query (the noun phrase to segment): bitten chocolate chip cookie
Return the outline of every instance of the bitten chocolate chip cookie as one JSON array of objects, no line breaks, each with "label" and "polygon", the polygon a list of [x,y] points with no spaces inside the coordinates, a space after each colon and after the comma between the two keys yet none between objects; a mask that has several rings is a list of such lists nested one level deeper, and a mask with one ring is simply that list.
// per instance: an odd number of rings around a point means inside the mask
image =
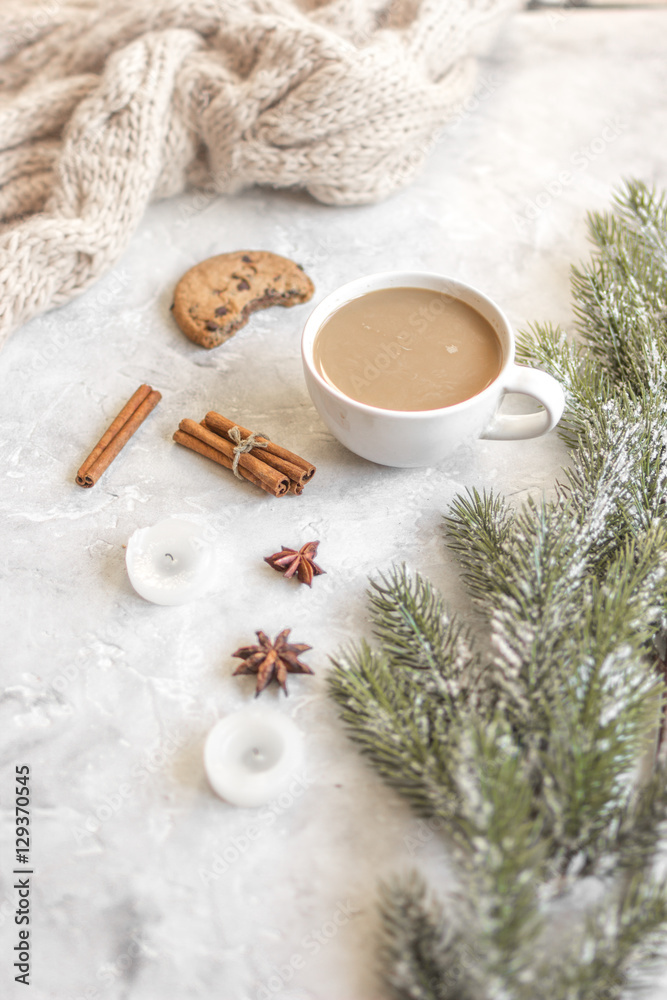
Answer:
[{"label": "bitten chocolate chip cookie", "polygon": [[284,257],[265,251],[239,251],[219,255],[206,259],[186,272],[176,286],[172,308],[174,317],[180,328],[192,341],[206,348],[213,348],[223,343],[245,324],[252,312],[274,305],[291,306],[310,300],[315,290],[312,282],[299,265]]}]

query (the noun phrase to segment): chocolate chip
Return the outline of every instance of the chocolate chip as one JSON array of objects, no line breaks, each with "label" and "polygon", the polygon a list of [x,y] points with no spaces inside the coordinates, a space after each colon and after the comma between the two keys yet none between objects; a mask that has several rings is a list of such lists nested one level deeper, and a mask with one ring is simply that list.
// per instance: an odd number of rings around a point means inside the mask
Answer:
[{"label": "chocolate chip", "polygon": [[215,310],[215,315],[218,316],[223,316],[227,314],[229,310],[227,306],[222,305],[222,306],[217,307]]},{"label": "chocolate chip", "polygon": [[243,262],[250,263],[252,262],[251,257],[248,255],[243,255],[241,259],[242,259]]},{"label": "chocolate chip", "polygon": [[247,280],[246,279],[242,279],[237,283],[237,288],[239,291],[244,290],[249,290],[250,286]]},{"label": "chocolate chip", "polygon": [[205,323],[206,329],[212,332],[218,331],[220,327],[218,324],[210,320]]}]

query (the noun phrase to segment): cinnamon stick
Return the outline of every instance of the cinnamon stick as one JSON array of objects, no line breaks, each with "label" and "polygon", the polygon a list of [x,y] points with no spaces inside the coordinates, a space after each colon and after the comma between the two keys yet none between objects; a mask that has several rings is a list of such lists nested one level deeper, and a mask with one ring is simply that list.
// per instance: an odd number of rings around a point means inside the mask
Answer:
[{"label": "cinnamon stick", "polygon": [[[248,453],[239,455],[238,470],[242,476],[245,470],[250,473],[266,491],[278,496],[283,495],[288,489],[290,484],[288,478]],[[235,455],[235,448],[234,444],[193,420],[186,418],[179,423],[179,430],[199,440],[223,455],[228,459],[230,464],[226,467],[232,468]]]},{"label": "cinnamon stick", "polygon": [[[226,468],[232,469],[233,459],[218,449],[205,442],[199,437],[179,429],[174,433],[173,438],[179,444],[209,459]],[[288,492],[289,482],[286,478],[280,478],[278,483],[272,487],[266,477],[261,478],[239,463],[239,471],[243,478],[275,496],[281,496]],[[192,421],[194,425],[202,430],[201,426]]]},{"label": "cinnamon stick", "polygon": [[78,471],[75,483],[84,488],[92,488],[104,472],[161,399],[161,393],[144,383],[136,391],[120,412],[95,446]]},{"label": "cinnamon stick", "polygon": [[[316,467],[301,457],[267,439],[260,436],[256,440],[268,443],[266,448],[252,449],[249,454],[254,456],[263,462],[283,472],[293,481],[303,485],[309,481],[315,473]],[[209,411],[204,419],[204,425],[222,437],[228,438],[228,431],[236,425],[244,438],[248,437],[252,432],[231,420],[214,411]],[[287,465],[292,466],[292,472],[288,471]]]},{"label": "cinnamon stick", "polygon": [[[307,470],[300,468],[293,463],[269,453],[267,448],[256,448],[247,453],[273,468],[287,477],[294,484],[299,484],[302,488],[308,480]],[[231,427],[237,426],[243,436],[247,437],[250,432],[230,422]],[[228,441],[227,437],[216,432],[216,436],[221,440]],[[205,419],[200,422],[202,427],[209,429]],[[268,440],[259,436],[257,440],[261,441]],[[291,494],[296,491],[290,489]]]}]

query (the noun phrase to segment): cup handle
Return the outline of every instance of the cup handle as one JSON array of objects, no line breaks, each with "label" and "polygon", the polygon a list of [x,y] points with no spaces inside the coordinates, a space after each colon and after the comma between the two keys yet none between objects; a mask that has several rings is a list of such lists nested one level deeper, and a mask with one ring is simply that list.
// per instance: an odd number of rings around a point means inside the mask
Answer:
[{"label": "cup handle", "polygon": [[513,365],[504,380],[503,393],[520,393],[532,397],[545,408],[540,412],[520,415],[496,414],[488,428],[482,433],[481,438],[500,440],[515,440],[533,438],[546,434],[557,425],[564,411],[565,397],[561,385],[550,375],[537,369]]}]

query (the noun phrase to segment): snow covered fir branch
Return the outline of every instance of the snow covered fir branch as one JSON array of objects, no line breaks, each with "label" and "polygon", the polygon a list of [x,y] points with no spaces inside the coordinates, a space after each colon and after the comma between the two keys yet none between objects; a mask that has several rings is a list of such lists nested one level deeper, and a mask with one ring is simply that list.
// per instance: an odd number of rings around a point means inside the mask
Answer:
[{"label": "snow covered fir branch", "polygon": [[615,1000],[640,990],[663,954],[667,933],[667,883],[659,874],[658,856],[667,813],[667,769],[663,721],[667,582],[667,197],[634,180],[620,188],[610,213],[589,216],[592,261],[572,272],[578,338],[571,340],[559,329],[537,325],[521,340],[520,359],[552,373],[566,388],[567,412],[560,431],[570,450],[570,463],[552,498],[514,508],[501,495],[473,490],[457,498],[445,519],[445,534],[479,614],[474,628],[449,611],[427,580],[397,567],[373,581],[368,595],[376,643],[358,642],[335,659],[329,687],[351,736],[382,777],[424,817],[438,818],[444,844],[457,864],[457,892],[439,893],[417,872],[382,886],[381,966],[388,994],[396,1000]]}]

